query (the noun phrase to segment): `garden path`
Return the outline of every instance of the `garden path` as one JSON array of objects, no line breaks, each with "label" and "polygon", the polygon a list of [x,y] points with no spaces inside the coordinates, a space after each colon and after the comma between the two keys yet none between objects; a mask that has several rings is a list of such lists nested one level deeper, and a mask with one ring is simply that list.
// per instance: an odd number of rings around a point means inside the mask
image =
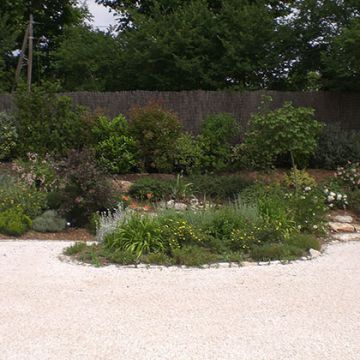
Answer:
[{"label": "garden path", "polygon": [[0,241],[0,359],[169,359],[173,360],[210,359],[283,359],[307,359],[359,360],[360,347],[360,241],[328,245],[324,254],[311,261],[301,261],[287,265],[253,266],[238,268],[200,269],[137,269],[109,267],[99,268],[77,265],[59,261],[58,256],[67,243],[56,241]]}]

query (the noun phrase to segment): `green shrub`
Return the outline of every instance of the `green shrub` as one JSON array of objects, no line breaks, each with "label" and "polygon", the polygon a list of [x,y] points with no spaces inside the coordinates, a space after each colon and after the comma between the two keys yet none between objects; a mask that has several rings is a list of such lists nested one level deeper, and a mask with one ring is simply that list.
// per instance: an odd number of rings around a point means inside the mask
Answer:
[{"label": "green shrub", "polygon": [[23,156],[29,152],[44,155],[48,153],[59,155],[64,155],[68,149],[74,148],[78,149],[83,147],[89,137],[90,128],[86,122],[86,115],[85,110],[81,107],[73,105],[71,98],[57,95],[58,87],[55,85],[46,84],[39,86],[33,86],[30,94],[26,87],[19,86],[15,96],[17,110],[16,115],[19,139],[18,144],[18,153]]},{"label": "green shrub", "polygon": [[135,170],[138,163],[137,156],[137,151],[134,139],[129,135],[128,124],[125,118],[121,115],[120,115],[111,120],[104,116],[100,116],[97,120],[92,130],[93,135],[95,139],[95,146],[96,156],[100,165],[111,173],[126,173],[132,170]]},{"label": "green shrub", "polygon": [[12,178],[8,177],[3,177],[0,183],[0,212],[8,209],[14,207],[18,207],[22,209],[26,215],[28,215],[31,219],[41,214],[42,210],[46,208],[46,194],[37,190],[34,186],[30,186],[21,181],[17,181]]},{"label": "green shrub", "polygon": [[354,191],[349,193],[349,208],[353,211],[359,216],[360,216],[360,189]]},{"label": "green shrub", "polygon": [[304,253],[304,251],[298,247],[286,244],[276,243],[271,244],[267,244],[260,246],[256,246],[252,248],[251,253],[251,258],[256,261],[262,261],[283,260],[290,260],[295,259],[301,257]]},{"label": "green shrub", "polygon": [[146,264],[154,264],[168,266],[173,265],[174,263],[173,259],[164,253],[151,253],[141,258],[141,262],[145,263]]},{"label": "green shrub", "polygon": [[89,221],[87,225],[87,229],[91,234],[96,235],[97,229],[100,224],[100,222],[101,216],[99,212],[94,212],[96,213],[91,214],[89,218]]},{"label": "green shrub", "polygon": [[291,236],[287,242],[287,244],[297,247],[305,251],[309,251],[310,249],[314,249],[319,251],[321,249],[321,245],[318,239],[312,235],[310,234],[300,234],[296,233]]},{"label": "green shrub", "polygon": [[292,168],[285,176],[284,179],[284,183],[286,187],[293,188],[302,189],[302,190],[306,188],[313,188],[316,186],[316,182],[314,178],[308,173],[304,170],[300,170],[295,167],[296,168]]},{"label": "green shrub", "polygon": [[181,126],[179,121],[176,115],[170,112],[165,110],[160,106],[156,104],[150,104],[144,107],[133,109],[130,116],[131,121],[129,125],[130,133],[134,138],[137,144],[140,158],[143,163],[146,170],[150,172],[158,171],[169,172],[173,169],[174,159],[176,148],[176,144],[175,140],[179,137]]},{"label": "green shrub", "polygon": [[203,150],[200,143],[197,138],[187,133],[183,133],[176,139],[174,157],[174,171],[185,174],[191,174],[198,173],[202,171],[203,154]]},{"label": "green shrub", "polygon": [[142,178],[137,181],[130,187],[129,191],[129,195],[134,198],[140,200],[150,199],[154,201],[160,200],[171,196],[172,192],[172,186],[171,182],[152,179],[150,178]]},{"label": "green shrub", "polygon": [[231,146],[237,138],[239,134],[239,127],[235,119],[230,114],[220,113],[208,116],[202,124],[200,136],[198,137],[198,141],[202,150],[201,167],[204,171],[220,171],[226,169],[231,161]]},{"label": "green shrub", "polygon": [[297,227],[292,215],[288,201],[282,188],[277,185],[263,187],[262,191],[258,193],[257,202],[260,217],[261,217],[264,223],[262,226],[264,228],[264,232],[263,236],[265,240],[268,236],[267,233],[270,232],[270,236],[274,236],[273,231],[277,234],[277,238],[279,239],[288,237],[291,232],[296,231]]},{"label": "green shrub", "polygon": [[26,215],[24,213],[22,209],[18,207],[13,207],[9,209],[1,212],[0,213],[0,232],[12,236],[19,236],[25,233],[31,226],[31,219]]},{"label": "green shrub", "polygon": [[297,164],[302,166],[306,164],[315,151],[317,144],[317,139],[323,125],[314,119],[314,112],[313,108],[295,107],[289,102],[286,102],[283,107],[270,112],[260,112],[252,116],[249,123],[249,129],[245,136],[245,148],[251,158],[254,167],[266,168],[271,167],[279,156],[286,155],[291,158],[293,167]]},{"label": "green shrub", "polygon": [[61,206],[62,202],[62,198],[61,191],[59,190],[55,191],[49,192],[47,194],[47,202],[48,208],[54,210],[58,210]]},{"label": "green shrub", "polygon": [[63,215],[73,224],[78,225],[83,225],[88,223],[90,217],[94,212],[103,211],[116,205],[113,190],[110,182],[103,173],[96,165],[96,161],[92,152],[88,150],[84,150],[80,152],[73,150],[68,153],[68,157],[63,162],[60,167],[59,174],[64,180],[64,185],[59,191],[59,196],[61,200],[59,211]]},{"label": "green shrub", "polygon": [[164,242],[161,235],[161,229],[158,221],[154,217],[146,216],[142,216],[138,214],[134,214],[128,221],[123,223],[116,229],[114,233],[107,235],[104,240],[104,245],[109,249],[113,250],[128,251],[135,255],[139,258],[144,255],[154,252],[160,252],[164,250]]},{"label": "green shrub", "polygon": [[346,165],[348,161],[355,162],[360,162],[360,132],[358,131],[345,130],[341,128],[340,124],[327,124],[320,135],[317,148],[310,162],[311,167],[317,168],[336,169],[337,167]]},{"label": "green shrub", "polygon": [[56,211],[52,210],[47,210],[41,215],[35,218],[32,223],[32,227],[35,231],[42,232],[58,232],[63,231],[66,227],[66,220],[60,217],[59,216]]},{"label": "green shrub", "polygon": [[192,266],[194,267],[217,262],[218,258],[216,254],[211,253],[210,250],[201,247],[195,246],[186,246],[181,248],[175,249],[172,252],[173,259],[175,264],[179,265]]},{"label": "green shrub", "polygon": [[75,244],[70,246],[66,248],[65,247],[64,253],[65,255],[72,256],[77,254],[83,251],[87,246],[85,242],[76,242]]},{"label": "green shrub", "polygon": [[16,127],[15,119],[12,115],[5,112],[0,112],[0,161],[10,159],[14,153],[16,148],[18,139],[18,135]]},{"label": "green shrub", "polygon": [[108,251],[106,252],[108,260],[113,263],[121,265],[125,265],[136,264],[138,261],[136,254],[128,250],[122,251],[124,250],[117,250],[112,252]]},{"label": "green shrub", "polygon": [[251,181],[244,178],[244,177],[237,175],[216,176],[210,175],[192,176],[188,179],[192,184],[194,194],[201,196],[205,196],[213,199],[226,200],[232,199],[236,198],[239,193],[252,183]]}]

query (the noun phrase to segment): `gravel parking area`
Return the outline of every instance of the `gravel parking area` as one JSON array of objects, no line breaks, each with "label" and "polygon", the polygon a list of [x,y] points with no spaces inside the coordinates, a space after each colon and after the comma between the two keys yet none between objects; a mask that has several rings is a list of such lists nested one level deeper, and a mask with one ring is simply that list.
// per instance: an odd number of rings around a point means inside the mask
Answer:
[{"label": "gravel parking area", "polygon": [[298,262],[294,264],[217,269],[132,269],[111,267],[97,268],[60,262],[58,256],[68,243],[56,241],[0,241],[0,359],[123,359],[180,360],[203,359],[310,360],[322,359],[359,360],[360,354],[360,242],[330,245],[324,255],[312,261]]}]

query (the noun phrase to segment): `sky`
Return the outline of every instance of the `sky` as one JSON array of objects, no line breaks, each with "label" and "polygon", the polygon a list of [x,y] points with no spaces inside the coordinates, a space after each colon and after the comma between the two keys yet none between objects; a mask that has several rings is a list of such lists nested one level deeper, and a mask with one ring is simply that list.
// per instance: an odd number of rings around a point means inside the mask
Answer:
[{"label": "sky", "polygon": [[94,0],[86,0],[87,5],[89,10],[92,14],[94,17],[92,25],[95,27],[97,27],[101,30],[106,30],[106,29],[109,25],[113,25],[117,23],[112,13],[109,13],[108,8],[105,7],[101,5],[96,4]]}]

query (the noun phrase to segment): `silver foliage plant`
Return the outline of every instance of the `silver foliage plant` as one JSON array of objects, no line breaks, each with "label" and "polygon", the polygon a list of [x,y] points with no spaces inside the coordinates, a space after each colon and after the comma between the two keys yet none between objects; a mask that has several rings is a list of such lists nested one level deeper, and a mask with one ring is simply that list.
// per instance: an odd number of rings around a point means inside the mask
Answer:
[{"label": "silver foliage plant", "polygon": [[96,240],[99,242],[103,242],[106,236],[114,232],[118,226],[124,223],[129,215],[130,211],[124,208],[123,204],[119,204],[113,211],[108,211],[101,213],[96,225]]}]

